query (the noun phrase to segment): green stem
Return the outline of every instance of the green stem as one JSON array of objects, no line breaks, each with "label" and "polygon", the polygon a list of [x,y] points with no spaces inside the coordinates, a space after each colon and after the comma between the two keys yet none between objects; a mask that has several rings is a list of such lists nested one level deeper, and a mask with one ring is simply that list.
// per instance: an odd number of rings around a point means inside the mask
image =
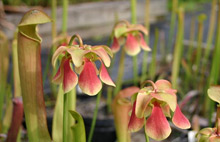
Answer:
[{"label": "green stem", "polygon": [[62,22],[63,20],[62,27],[62,33],[65,34],[66,34],[67,30],[67,25],[68,11],[68,0],[63,0],[63,9]]},{"label": "green stem", "polygon": [[134,85],[137,86],[138,84],[138,61],[137,56],[133,56],[132,60],[133,58],[133,73],[134,81]]},{"label": "green stem", "polygon": [[96,102],[96,106],[93,117],[91,126],[88,139],[88,142],[92,142],[92,139],[95,128],[96,122],[98,111],[98,109],[101,97],[102,91],[100,91],[97,96]]},{"label": "green stem", "polygon": [[159,31],[157,27],[155,30],[155,36],[154,45],[152,53],[152,59],[150,68],[149,73],[150,76],[152,80],[154,79],[156,71],[156,62],[157,48],[159,36]]},{"label": "green stem", "polygon": [[[133,59],[133,73],[134,81],[134,85],[137,85],[138,83],[138,63],[137,56],[134,56]],[[137,23],[136,10],[136,0],[132,0],[130,1],[131,5],[131,22],[132,24],[136,24]]]},{"label": "green stem", "polygon": [[205,49],[204,62],[203,68],[204,66],[205,68],[207,64],[209,59],[210,51],[212,44],[214,32],[215,31],[216,17],[217,5],[216,7],[217,3],[217,0],[213,0],[212,2],[212,6],[210,15],[209,28],[207,39],[206,45],[207,43],[207,45]]},{"label": "green stem", "polygon": [[149,139],[148,135],[145,133],[145,136],[146,142],[150,142]]},{"label": "green stem", "polygon": [[68,93],[65,93],[64,96],[63,112],[63,142],[67,142],[68,136],[67,134],[68,130],[68,101],[67,103],[68,99],[67,101],[68,95]]},{"label": "green stem", "polygon": [[199,69],[200,71],[200,63],[202,52],[202,46],[203,34],[203,30],[204,24],[203,26],[204,16],[206,15],[202,14],[200,16],[199,14],[198,21],[199,21],[198,28],[198,39],[197,46],[196,59],[196,63],[195,61],[196,65],[195,77],[194,75],[195,78],[198,74]]},{"label": "green stem", "polygon": [[51,16],[53,20],[52,25],[52,39],[54,40],[56,36],[57,32],[56,31],[56,14],[57,4],[57,0],[52,0],[51,6],[52,6]]},{"label": "green stem", "polygon": [[120,90],[122,85],[124,71],[124,67],[125,55],[125,51],[123,48],[121,51],[120,61],[119,62],[118,73],[116,83],[116,88],[114,90],[114,95],[115,97]]},{"label": "green stem", "polygon": [[131,6],[131,22],[132,24],[136,24],[137,23],[136,12],[136,0],[130,0]]},{"label": "green stem", "polygon": [[[148,52],[146,51],[144,51],[143,56],[142,67],[142,71],[141,82],[142,82],[146,79],[147,75],[147,64]],[[148,31],[149,35],[150,33],[150,27],[149,29],[150,25],[149,19],[150,17],[149,11],[150,7],[149,9],[150,5],[150,0],[146,0],[145,7],[145,26]],[[150,35],[146,36],[145,37],[145,42],[146,40],[149,45],[149,41]]]},{"label": "green stem", "polygon": [[193,17],[191,21],[190,32],[190,38],[189,45],[188,49],[189,47],[187,54],[187,60],[190,67],[191,67],[192,61],[191,60],[194,47],[194,43],[193,45],[195,37],[195,20],[196,22],[195,17]]},{"label": "green stem", "polygon": [[167,47],[169,48],[169,52],[170,54],[172,50],[171,46],[172,48],[172,44],[174,33],[174,31],[176,23],[176,14],[178,6],[178,0],[172,0],[172,8],[171,19],[170,23],[171,21],[170,25],[170,29],[168,42],[168,46]]},{"label": "green stem", "polygon": [[174,57],[172,69],[172,75],[171,80],[173,88],[177,89],[177,81],[179,73],[180,63],[180,62],[182,55],[182,48],[184,33],[184,10],[183,8],[179,8],[178,15],[179,15],[178,18],[179,18],[178,23],[178,31],[177,38],[174,51]]}]

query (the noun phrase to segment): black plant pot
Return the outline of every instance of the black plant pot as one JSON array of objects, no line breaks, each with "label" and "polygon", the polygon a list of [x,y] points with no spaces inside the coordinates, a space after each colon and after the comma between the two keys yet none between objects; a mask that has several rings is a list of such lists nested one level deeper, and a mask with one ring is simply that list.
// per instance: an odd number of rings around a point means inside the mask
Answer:
[{"label": "black plant pot", "polygon": [[[114,120],[109,118],[110,119],[97,120],[99,119],[97,119],[95,128],[92,140],[92,142],[115,142],[116,140],[116,134],[114,124]],[[91,127],[92,119],[93,118],[84,118],[85,127],[86,131],[86,135],[88,139],[89,132]]]}]

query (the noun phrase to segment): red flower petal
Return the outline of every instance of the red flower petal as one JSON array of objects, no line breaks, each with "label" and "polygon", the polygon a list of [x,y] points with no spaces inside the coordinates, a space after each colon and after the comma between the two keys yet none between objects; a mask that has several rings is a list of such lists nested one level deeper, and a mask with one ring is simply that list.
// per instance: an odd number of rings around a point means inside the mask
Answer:
[{"label": "red flower petal", "polygon": [[69,64],[70,59],[66,59],[68,60],[65,60],[63,66],[64,68],[63,73],[64,71],[63,78],[63,87],[64,93],[66,93],[72,90],[76,85],[78,81],[78,79],[77,75],[73,71],[70,66],[70,62]]},{"label": "red flower petal", "polygon": [[153,108],[151,116],[147,119],[145,128],[145,132],[146,132],[148,136],[154,139],[159,141],[165,139],[170,135],[171,131],[171,130],[170,126],[159,105],[155,103]]},{"label": "red flower petal", "polygon": [[59,67],[57,72],[53,78],[52,81],[53,83],[58,84],[62,83],[63,77],[63,73],[61,73],[61,64],[60,67]]},{"label": "red flower petal", "polygon": [[57,59],[59,56],[61,54],[68,49],[67,48],[66,46],[60,46],[54,53],[52,59],[52,64],[54,68],[57,60]]},{"label": "red flower petal", "polygon": [[134,132],[139,130],[143,127],[144,123],[144,118],[145,117],[141,118],[136,117],[135,113],[136,101],[135,101],[133,105],[132,112],[128,126],[129,131],[130,131]]},{"label": "red flower petal", "polygon": [[150,95],[145,92],[147,92],[145,88],[144,88],[140,90],[137,96],[136,103],[137,101],[136,106],[136,110],[135,108],[136,114],[136,115],[139,119],[140,118],[144,117],[145,112],[146,114],[145,110],[152,99],[153,97]]},{"label": "red flower petal", "polygon": [[120,50],[120,46],[119,42],[116,37],[114,37],[112,46],[111,47],[113,53],[115,53],[119,51]]},{"label": "red flower petal", "polygon": [[142,34],[140,32],[140,44],[143,50],[147,51],[151,51],[150,47],[147,45]]},{"label": "red flower petal", "polygon": [[172,121],[176,126],[182,129],[187,129],[191,127],[190,122],[188,120],[183,114],[180,109],[178,105],[177,106],[173,116]]},{"label": "red flower petal", "polygon": [[139,44],[137,40],[132,34],[128,34],[127,37],[127,39],[125,45],[125,50],[128,55],[133,56],[137,55],[140,51],[140,49]]},{"label": "red flower petal", "polygon": [[115,87],[115,85],[108,73],[107,69],[106,69],[104,64],[101,62],[100,74],[100,78],[104,83]]},{"label": "red flower petal", "polygon": [[88,61],[85,61],[84,63],[84,67],[80,75],[79,76],[79,86],[83,92],[89,95],[95,95],[100,91],[102,87],[102,83],[101,82],[97,76],[95,68],[95,66],[92,62]]}]

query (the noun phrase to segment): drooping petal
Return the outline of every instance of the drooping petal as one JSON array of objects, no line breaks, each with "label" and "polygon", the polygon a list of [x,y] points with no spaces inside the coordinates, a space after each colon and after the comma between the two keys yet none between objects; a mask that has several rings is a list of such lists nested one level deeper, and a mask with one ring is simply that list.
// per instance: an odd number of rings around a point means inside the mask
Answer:
[{"label": "drooping petal", "polygon": [[129,122],[128,126],[128,130],[132,132],[135,132],[139,130],[143,127],[144,123],[144,117],[140,118],[136,117],[135,113],[136,101],[135,101],[133,105],[132,112]]},{"label": "drooping petal", "polygon": [[157,87],[157,89],[164,90],[168,89],[172,89],[172,86],[170,82],[166,80],[162,79],[157,81],[156,80],[155,84]]},{"label": "drooping petal", "polygon": [[161,101],[163,101],[167,103],[170,107],[170,109],[174,112],[176,109],[177,99],[176,95],[171,94],[167,93],[161,93],[163,92],[159,93],[151,93],[152,96],[157,99]]},{"label": "drooping petal", "polygon": [[68,48],[67,51],[71,56],[73,62],[76,67],[80,67],[82,65],[83,61],[83,57],[86,53],[90,52],[85,50],[84,50],[80,48],[74,47],[72,48]]},{"label": "drooping petal", "polygon": [[61,73],[61,67],[59,67],[57,72],[53,78],[52,81],[53,83],[58,84],[62,83],[63,77],[63,73]]},{"label": "drooping petal", "polygon": [[148,35],[148,32],[146,28],[142,25],[133,25],[129,28],[128,28],[126,32],[139,31],[143,32],[145,35]]},{"label": "drooping petal", "polygon": [[104,83],[115,87],[115,85],[108,73],[107,69],[106,69],[104,64],[101,62],[100,74],[100,78]]},{"label": "drooping petal", "polygon": [[83,92],[89,95],[95,95],[100,91],[102,87],[102,83],[101,82],[97,76],[95,66],[92,62],[88,61],[85,61],[84,67],[80,75],[79,76],[79,86]]},{"label": "drooping petal", "polygon": [[135,111],[136,112],[136,116],[139,118],[145,117],[144,116],[145,112],[146,114],[145,110],[148,105],[152,99],[153,97],[150,95],[145,92],[147,91],[143,91],[142,93],[143,88],[142,90],[140,90],[137,96],[136,103],[137,101]]},{"label": "drooping petal", "polygon": [[116,37],[114,37],[112,46],[111,47],[113,53],[115,53],[119,51],[120,50],[120,46],[119,42]]},{"label": "drooping petal", "polygon": [[60,46],[54,53],[52,59],[52,64],[54,68],[57,60],[57,59],[59,56],[61,54],[68,49],[67,48],[66,46]]},{"label": "drooping petal", "polygon": [[78,81],[78,78],[74,71],[71,69],[70,64],[70,59],[68,59],[64,61],[64,65],[62,66],[64,66],[63,73],[64,71],[63,80],[63,87],[64,93],[66,93],[72,90],[76,85]]},{"label": "drooping petal", "polygon": [[140,44],[143,50],[147,51],[151,51],[150,47],[147,45],[142,34],[140,34]]},{"label": "drooping petal", "polygon": [[53,83],[58,84],[62,83],[63,79],[63,67],[65,59],[63,58],[61,61],[61,63],[58,69],[56,74],[55,75],[52,80]]},{"label": "drooping petal", "polygon": [[125,50],[128,55],[133,56],[137,55],[140,51],[140,49],[139,44],[137,40],[132,34],[128,34],[127,37],[127,39],[125,45]]},{"label": "drooping petal", "polygon": [[174,124],[176,126],[182,129],[187,129],[191,127],[191,125],[189,121],[183,114],[180,109],[178,105],[177,106],[173,116],[172,121]]},{"label": "drooping petal", "polygon": [[170,126],[159,105],[155,103],[153,108],[151,116],[147,119],[145,128],[145,132],[146,132],[148,136],[158,141],[165,139],[170,135],[171,131],[171,130]]},{"label": "drooping petal", "polygon": [[106,51],[102,48],[95,48],[95,50],[91,50],[92,52],[96,54],[101,58],[105,65],[105,66],[109,67],[111,62],[110,58]]}]

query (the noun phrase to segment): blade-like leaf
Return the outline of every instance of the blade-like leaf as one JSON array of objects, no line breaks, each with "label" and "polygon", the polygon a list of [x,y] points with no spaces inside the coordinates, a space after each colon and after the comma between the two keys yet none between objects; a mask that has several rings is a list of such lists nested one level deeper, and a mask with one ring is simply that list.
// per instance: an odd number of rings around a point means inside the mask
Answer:
[{"label": "blade-like leaf", "polygon": [[72,116],[76,121],[76,124],[75,122],[74,126],[71,127],[74,134],[73,134],[75,139],[74,142],[86,142],[85,128],[83,119],[81,115],[75,111],[71,111],[70,109],[69,113],[70,112]]},{"label": "blade-like leaf", "polygon": [[62,137],[63,139],[63,97],[64,91],[63,93],[62,85],[60,85],[59,88],[58,94],[55,107],[53,118],[52,133],[52,137],[54,142],[61,142],[63,141]]}]

